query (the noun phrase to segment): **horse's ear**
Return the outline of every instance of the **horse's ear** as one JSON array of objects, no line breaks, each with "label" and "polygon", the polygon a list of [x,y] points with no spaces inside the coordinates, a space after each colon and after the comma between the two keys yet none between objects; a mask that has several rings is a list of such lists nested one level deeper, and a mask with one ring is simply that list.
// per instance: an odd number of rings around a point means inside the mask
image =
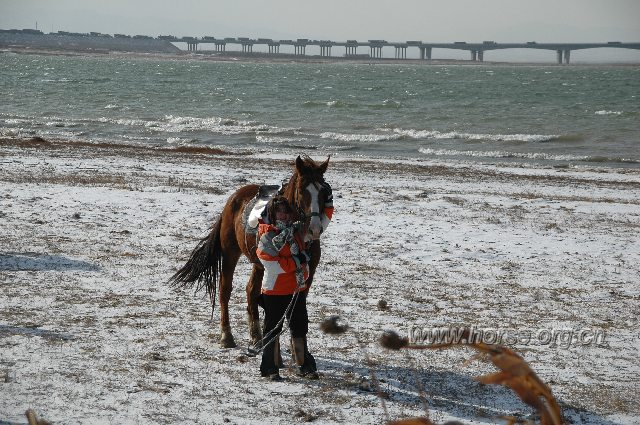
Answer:
[{"label": "horse's ear", "polygon": [[304,173],[305,167],[304,161],[302,160],[301,156],[298,156],[296,159],[295,164],[297,172],[301,175]]},{"label": "horse's ear", "polygon": [[328,167],[330,158],[330,155],[329,155],[326,161],[325,161],[319,166],[321,172],[323,175],[326,171]]}]

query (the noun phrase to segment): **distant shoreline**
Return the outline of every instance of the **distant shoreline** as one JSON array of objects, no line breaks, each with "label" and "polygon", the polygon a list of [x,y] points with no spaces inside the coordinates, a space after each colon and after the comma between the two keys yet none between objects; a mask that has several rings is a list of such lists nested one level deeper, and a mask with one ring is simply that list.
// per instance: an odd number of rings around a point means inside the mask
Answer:
[{"label": "distant shoreline", "polygon": [[223,53],[208,51],[176,53],[144,52],[133,52],[106,50],[57,49],[35,48],[19,46],[0,47],[0,54],[12,53],[17,54],[55,56],[90,57],[121,57],[157,60],[182,60],[224,62],[266,63],[298,63],[321,64],[373,64],[377,65],[396,64],[428,66],[449,65],[478,66],[538,66],[561,67],[640,67],[640,62],[574,62],[568,65],[549,62],[536,62],[478,61],[455,59],[439,59],[423,60],[419,59],[371,58],[356,58],[300,56],[281,54],[230,52]]}]

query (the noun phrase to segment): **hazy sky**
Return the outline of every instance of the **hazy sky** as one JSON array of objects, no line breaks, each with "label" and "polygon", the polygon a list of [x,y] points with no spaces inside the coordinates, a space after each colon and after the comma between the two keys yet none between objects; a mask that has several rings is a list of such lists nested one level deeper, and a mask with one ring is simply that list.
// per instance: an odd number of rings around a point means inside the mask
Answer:
[{"label": "hazy sky", "polygon": [[541,42],[640,41],[640,0],[386,0],[325,0],[319,1],[297,0],[69,0],[0,0],[0,28],[36,28],[45,32],[58,31],[115,33],[157,35],[233,37],[260,37],[278,39],[300,38],[342,40],[384,39],[390,41],[418,40],[439,42],[492,40],[504,42],[536,41]]}]

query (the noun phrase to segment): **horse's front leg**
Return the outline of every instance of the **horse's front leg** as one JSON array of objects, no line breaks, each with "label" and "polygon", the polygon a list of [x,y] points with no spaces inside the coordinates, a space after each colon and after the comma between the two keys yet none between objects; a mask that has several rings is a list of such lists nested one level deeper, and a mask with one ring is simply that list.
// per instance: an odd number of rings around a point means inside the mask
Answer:
[{"label": "horse's front leg", "polygon": [[311,258],[309,264],[309,276],[306,282],[307,284],[307,292],[311,285],[312,284],[316,269],[320,261],[321,253],[320,240],[314,240],[308,248],[308,252]]},{"label": "horse's front leg", "polygon": [[249,335],[252,345],[257,347],[262,339],[262,334],[260,325],[258,305],[258,301],[261,291],[261,286],[264,272],[264,268],[260,265],[254,263],[253,269],[246,288],[247,300],[247,316],[249,332]]},{"label": "horse's front leg", "polygon": [[234,271],[238,261],[240,253],[231,252],[227,252],[222,261],[222,268],[220,282],[220,309],[221,313],[220,324],[221,330],[220,343],[223,348],[234,348],[237,346],[231,331],[228,308],[232,290],[233,277]]}]

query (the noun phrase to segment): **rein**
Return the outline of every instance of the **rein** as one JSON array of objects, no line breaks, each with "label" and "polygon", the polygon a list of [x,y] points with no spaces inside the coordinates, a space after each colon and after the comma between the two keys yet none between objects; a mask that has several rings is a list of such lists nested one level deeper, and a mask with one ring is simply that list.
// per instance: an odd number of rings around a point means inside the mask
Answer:
[{"label": "rein", "polygon": [[[293,310],[297,302],[300,292],[297,288],[283,315],[274,328],[261,338],[262,339],[254,344],[249,346],[246,353],[247,356],[254,357],[263,352],[267,345],[276,340],[279,336],[285,332],[284,322],[285,318],[289,321]],[[280,331],[271,336],[271,335],[279,326],[283,326]],[[265,342],[268,337],[269,339]]]}]

